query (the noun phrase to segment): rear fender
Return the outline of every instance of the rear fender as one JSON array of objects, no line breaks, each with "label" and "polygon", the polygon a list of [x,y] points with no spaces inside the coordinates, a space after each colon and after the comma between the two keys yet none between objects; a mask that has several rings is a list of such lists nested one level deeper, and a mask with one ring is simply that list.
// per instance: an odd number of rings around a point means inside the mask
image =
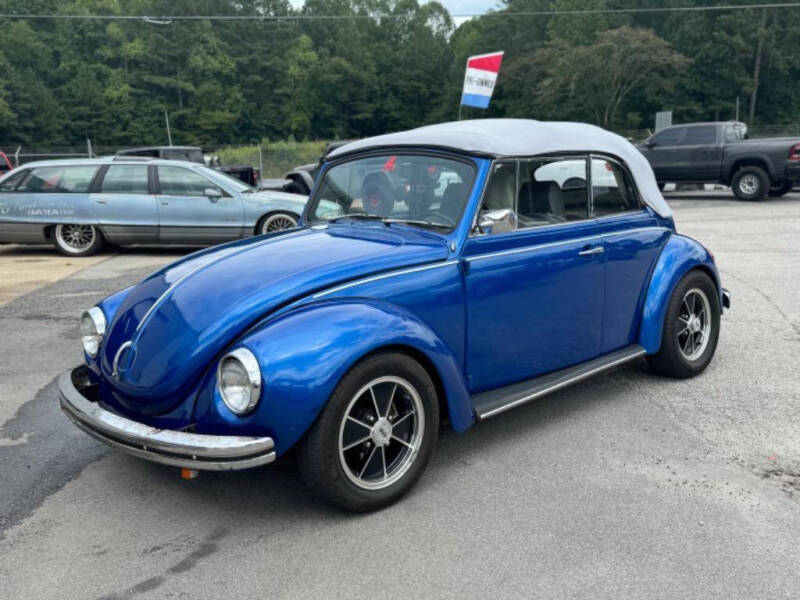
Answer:
[{"label": "rear fender", "polygon": [[715,301],[720,302],[721,294],[720,278],[712,256],[700,243],[688,237],[676,234],[671,236],[661,251],[650,282],[645,302],[640,331],[639,342],[649,354],[657,352],[661,346],[663,325],[668,303],[675,288],[680,281],[691,269],[700,268],[712,277],[718,293]]},{"label": "rear fender", "polygon": [[229,434],[268,435],[274,438],[278,455],[291,448],[312,424],[345,373],[366,355],[383,348],[405,348],[421,356],[435,369],[445,394],[451,423],[455,431],[464,431],[475,419],[461,369],[449,350],[428,326],[413,315],[390,303],[365,299],[327,300],[298,308],[260,326],[245,335],[233,347],[247,347],[258,357],[264,379],[261,402],[253,413],[245,417],[236,417],[224,405],[216,385],[213,369],[199,398],[195,416],[199,432],[225,432]]}]

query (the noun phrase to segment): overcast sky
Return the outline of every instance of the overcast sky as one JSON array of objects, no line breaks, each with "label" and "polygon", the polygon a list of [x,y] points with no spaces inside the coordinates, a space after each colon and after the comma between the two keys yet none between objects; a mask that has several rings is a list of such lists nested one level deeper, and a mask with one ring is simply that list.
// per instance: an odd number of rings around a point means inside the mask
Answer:
[{"label": "overcast sky", "polygon": [[[439,2],[445,6],[451,14],[455,15],[460,14],[481,14],[492,8],[496,8],[500,0],[439,0]],[[304,0],[291,0],[292,5],[296,7],[302,6]],[[421,0],[423,4],[425,0]]]}]

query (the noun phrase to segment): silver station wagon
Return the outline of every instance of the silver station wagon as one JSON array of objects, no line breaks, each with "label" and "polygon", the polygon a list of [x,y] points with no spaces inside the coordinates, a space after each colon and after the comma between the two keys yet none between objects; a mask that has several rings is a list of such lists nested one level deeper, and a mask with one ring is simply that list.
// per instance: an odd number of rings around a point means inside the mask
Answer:
[{"label": "silver station wagon", "polygon": [[173,244],[208,245],[295,227],[307,201],[307,196],[273,191],[259,191],[240,181],[203,165],[182,161],[132,157],[105,157],[96,159],[45,161],[25,164],[0,178],[0,243],[53,243],[60,252],[73,256],[91,255],[105,244]]}]

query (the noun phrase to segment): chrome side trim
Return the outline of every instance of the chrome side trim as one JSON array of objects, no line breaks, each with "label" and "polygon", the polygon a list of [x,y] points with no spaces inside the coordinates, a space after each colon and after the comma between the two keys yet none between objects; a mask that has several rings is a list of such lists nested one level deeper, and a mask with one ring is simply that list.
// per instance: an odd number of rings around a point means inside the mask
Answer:
[{"label": "chrome side trim", "polygon": [[612,231],[580,238],[575,238],[546,243],[490,253],[465,258],[466,261],[471,262],[507,255],[536,251],[540,249],[564,245],[584,242],[588,242],[613,235],[632,233],[655,230],[664,231],[669,231],[666,227],[654,226]]},{"label": "chrome side trim", "polygon": [[[484,412],[476,411],[480,420],[486,419],[553,392],[581,381],[601,372],[611,369],[646,354],[645,349],[637,345],[616,358],[603,362],[589,369],[580,370],[578,365],[576,374],[568,378],[556,381],[550,385],[536,389],[529,394],[516,398],[508,403]],[[612,356],[619,355],[616,351]]]},{"label": "chrome side trim", "polygon": [[126,453],[157,463],[201,470],[237,470],[255,467],[273,462],[276,457],[272,438],[197,434],[180,431],[158,429],[113,413],[84,397],[74,383],[82,374],[83,366],[64,373],[58,378],[58,385],[61,408],[74,424],[92,437]]},{"label": "chrome side trim", "polygon": [[317,299],[352,287],[406,274],[434,269],[448,266],[458,264],[458,260],[449,260],[443,262],[405,269],[368,277],[352,281],[315,294],[311,298]]}]

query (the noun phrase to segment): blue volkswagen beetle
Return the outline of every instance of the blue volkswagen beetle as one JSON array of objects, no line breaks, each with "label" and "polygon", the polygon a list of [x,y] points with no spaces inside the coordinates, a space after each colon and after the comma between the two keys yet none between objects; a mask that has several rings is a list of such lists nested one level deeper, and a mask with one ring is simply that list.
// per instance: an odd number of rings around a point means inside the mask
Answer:
[{"label": "blue volkswagen beetle", "polygon": [[723,308],[731,304],[711,255],[700,243],[678,234],[646,159],[626,140],[591,125],[520,120],[486,120],[442,124],[350,143],[328,155],[298,228],[200,251],[99,302],[80,321],[86,363],[59,378],[61,404],[68,417],[85,432],[132,455],[185,469],[235,470],[263,466],[295,448],[300,471],[311,487],[331,502],[354,512],[383,507],[408,491],[420,477],[433,452],[440,423],[446,421],[458,432],[545,394],[644,355],[657,373],[686,378],[703,372],[715,352]]}]

